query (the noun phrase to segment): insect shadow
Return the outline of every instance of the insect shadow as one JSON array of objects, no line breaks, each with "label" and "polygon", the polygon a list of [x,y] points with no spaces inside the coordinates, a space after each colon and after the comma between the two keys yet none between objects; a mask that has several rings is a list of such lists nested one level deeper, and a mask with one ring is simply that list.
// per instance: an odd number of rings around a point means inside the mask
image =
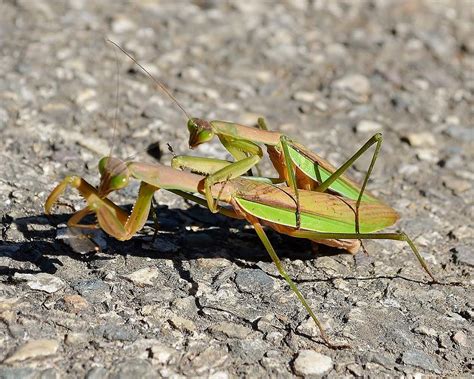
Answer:
[{"label": "insect shadow", "polygon": [[[10,218],[8,224],[4,226],[3,240],[0,244],[0,259],[5,257],[18,262],[28,262],[30,267],[22,263],[15,267],[0,265],[0,275],[12,276],[15,272],[22,273],[35,273],[42,272],[54,274],[62,264],[60,256],[67,256],[72,259],[88,263],[96,261],[114,259],[115,255],[144,257],[157,260],[170,258],[173,262],[192,260],[199,258],[225,258],[241,267],[248,267],[261,262],[272,262],[267,253],[260,245],[258,238],[245,221],[232,219],[219,215],[211,214],[204,208],[195,205],[187,209],[170,209],[166,206],[159,206],[157,210],[158,220],[158,228],[155,240],[153,242],[154,224],[151,219],[142,233],[127,241],[118,241],[103,234],[106,244],[105,249],[93,249],[89,252],[79,252],[58,238],[59,232],[58,226],[65,224],[70,217],[70,213],[60,213],[53,216],[43,214],[28,217]],[[269,230],[269,236],[278,248],[280,256],[304,261],[323,256],[346,256],[339,259],[347,259],[348,254],[341,254],[340,250],[318,244],[316,256],[310,242],[304,239],[295,239]],[[15,225],[19,235],[13,237],[10,232],[11,225]],[[132,204],[124,207],[131,210]],[[95,222],[91,216],[89,223]]]}]

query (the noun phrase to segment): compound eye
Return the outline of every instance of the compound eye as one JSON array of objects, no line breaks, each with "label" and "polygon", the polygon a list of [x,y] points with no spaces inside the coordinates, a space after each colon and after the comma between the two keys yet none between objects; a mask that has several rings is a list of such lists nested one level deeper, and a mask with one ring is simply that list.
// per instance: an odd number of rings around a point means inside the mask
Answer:
[{"label": "compound eye", "polygon": [[100,159],[98,166],[99,171],[101,175],[103,175],[105,171],[106,166],[109,159],[109,157],[104,157]]},{"label": "compound eye", "polygon": [[199,144],[207,142],[211,140],[213,136],[213,132],[209,130],[201,130],[198,134],[197,139],[196,137],[198,145]]},{"label": "compound eye", "polygon": [[199,128],[198,126],[193,119],[189,119],[187,124],[188,130],[191,134],[192,133],[196,132]]},{"label": "compound eye", "polygon": [[112,177],[109,182],[111,191],[112,190],[118,190],[127,186],[129,181],[128,176],[126,175],[117,175],[113,177]]}]

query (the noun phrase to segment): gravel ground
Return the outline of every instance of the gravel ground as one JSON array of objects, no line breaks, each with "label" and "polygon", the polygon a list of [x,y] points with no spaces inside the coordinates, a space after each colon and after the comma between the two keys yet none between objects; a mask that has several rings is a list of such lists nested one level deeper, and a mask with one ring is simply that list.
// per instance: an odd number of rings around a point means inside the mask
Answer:
[{"label": "gravel ground", "polygon": [[[115,378],[200,376],[216,378],[239,377],[339,376],[468,375],[473,373],[473,290],[474,148],[473,115],[474,81],[473,1],[253,1],[158,1],[117,2],[3,1],[0,5],[0,213],[3,221],[0,247],[0,378],[110,377]],[[114,146],[115,155],[153,162],[157,156],[166,165],[171,157],[167,142],[180,154],[187,153],[187,130],[182,112],[121,54],[103,41],[106,36],[121,44],[169,86],[190,114],[209,119],[224,119],[254,125],[258,116],[265,116],[270,127],[285,132],[338,165],[377,131],[384,132],[384,145],[369,186],[371,191],[387,201],[403,215],[397,226],[412,236],[439,279],[464,282],[465,286],[427,284],[427,279],[405,244],[391,241],[367,242],[370,256],[342,254],[335,249],[321,248],[314,254],[309,243],[269,233],[285,266],[324,323],[332,339],[351,343],[352,350],[331,350],[322,343],[316,328],[277,272],[252,229],[242,223],[214,215],[164,191],[157,194],[160,228],[157,240],[151,245],[152,221],[131,241],[119,242],[102,234],[96,236],[102,252],[83,255],[64,242],[72,240],[64,226],[73,211],[60,206],[53,218],[44,216],[43,206],[49,191],[67,174],[76,173],[97,184],[97,161]],[[217,142],[198,148],[196,154],[226,158],[225,152]],[[112,198],[123,206],[133,204],[137,183]],[[352,174],[360,181],[369,161],[369,155],[356,164]],[[81,198],[71,190],[64,199],[80,210]],[[120,79],[119,116],[115,118],[118,71]],[[152,141],[160,144],[152,155],[144,153]]]}]

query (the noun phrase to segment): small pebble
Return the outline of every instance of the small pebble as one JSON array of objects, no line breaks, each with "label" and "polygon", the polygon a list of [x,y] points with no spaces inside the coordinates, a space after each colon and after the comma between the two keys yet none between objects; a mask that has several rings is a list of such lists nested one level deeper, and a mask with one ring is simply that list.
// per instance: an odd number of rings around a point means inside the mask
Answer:
[{"label": "small pebble", "polygon": [[440,371],[439,367],[434,359],[429,355],[423,351],[416,349],[411,349],[404,352],[402,356],[402,361],[407,365],[418,367],[430,371],[434,372],[439,373]]},{"label": "small pebble", "polygon": [[235,282],[240,292],[255,293],[263,293],[267,292],[273,288],[274,284],[274,280],[264,272],[262,270],[250,269],[243,269],[238,271],[235,278]]},{"label": "small pebble", "polygon": [[302,91],[298,91],[293,94],[293,99],[297,101],[300,101],[309,103],[313,103],[316,99],[316,94],[313,92]]},{"label": "small pebble", "polygon": [[170,324],[177,329],[181,331],[193,332],[196,331],[196,327],[195,323],[191,320],[175,315],[169,319]]},{"label": "small pebble", "polygon": [[453,336],[452,338],[454,342],[460,346],[465,347],[467,346],[467,338],[466,334],[462,331],[457,331]]},{"label": "small pebble", "polygon": [[351,100],[359,102],[367,102],[369,97],[371,93],[371,86],[370,82],[368,78],[362,75],[356,74],[351,74],[343,77],[333,82],[332,87],[334,90],[338,90],[342,92],[345,96]]},{"label": "small pebble", "polygon": [[87,334],[83,333],[73,332],[71,332],[66,335],[65,340],[66,345],[71,346],[84,345],[88,343],[90,338]]},{"label": "small pebble", "polygon": [[293,364],[295,372],[298,375],[306,376],[311,375],[321,375],[332,369],[333,365],[333,361],[331,357],[322,354],[312,350],[300,350],[298,355]]},{"label": "small pebble", "polygon": [[32,274],[28,274],[14,273],[14,279],[21,281],[26,281],[28,286],[32,289],[42,291],[49,293],[53,293],[58,291],[63,288],[66,284],[63,280],[53,275],[45,273]]},{"label": "small pebble", "polygon": [[459,125],[460,123],[459,117],[452,115],[445,117],[445,122],[450,125]]},{"label": "small pebble", "polygon": [[417,158],[421,161],[429,162],[434,163],[438,162],[439,160],[438,156],[434,153],[436,152],[431,149],[419,149],[416,154]]},{"label": "small pebble", "polygon": [[398,171],[400,174],[408,176],[411,176],[419,172],[420,168],[416,165],[410,164],[405,164],[401,165]]},{"label": "small pebble", "polygon": [[451,178],[443,180],[443,185],[447,188],[458,194],[462,193],[470,189],[471,189],[472,185],[471,182],[464,180],[456,178]]},{"label": "small pebble", "polygon": [[275,332],[270,332],[265,336],[265,340],[272,344],[273,344],[276,346],[278,346],[284,337],[283,334],[277,331],[273,331]]},{"label": "small pebble", "polygon": [[423,325],[422,326],[416,327],[413,331],[419,334],[428,336],[433,337],[434,337],[438,336],[438,332],[434,329]]},{"label": "small pebble", "polygon": [[461,240],[467,238],[473,238],[474,236],[474,229],[467,225],[462,225],[452,230],[450,233],[451,236],[459,240]]},{"label": "small pebble", "polygon": [[138,270],[130,274],[121,276],[126,279],[139,286],[146,286],[146,285],[150,286],[154,285],[152,280],[159,276],[159,270],[155,267],[147,267]]},{"label": "small pebble", "polygon": [[83,279],[72,282],[72,286],[76,291],[90,302],[93,303],[100,303],[107,299],[110,299],[110,287],[103,281],[99,279]]},{"label": "small pebble", "polygon": [[173,355],[177,353],[175,350],[167,346],[160,343],[155,343],[157,344],[152,345],[150,351],[151,349],[152,357],[153,361],[155,361],[161,364],[165,364],[169,362]]},{"label": "small pebble", "polygon": [[54,355],[57,351],[59,347],[59,343],[55,340],[43,339],[37,340],[32,340],[21,346],[11,355],[2,362],[7,363],[12,363],[22,361],[29,359],[41,358],[44,357]]},{"label": "small pebble", "polygon": [[325,103],[321,101],[316,101],[315,104],[316,109],[322,112],[324,112],[328,110],[328,105]]},{"label": "small pebble", "polygon": [[347,365],[347,370],[348,370],[354,375],[357,377],[363,377],[363,367],[359,365],[354,363],[355,364],[351,364]]},{"label": "small pebble", "polygon": [[130,358],[128,359],[124,359],[118,362],[112,366],[110,374],[104,377],[114,378],[129,379],[135,378],[146,379],[153,379],[158,377],[157,373],[148,360],[135,358]]},{"label": "small pebble", "polygon": [[71,295],[67,295],[63,297],[66,307],[66,308],[69,312],[78,313],[83,310],[87,308],[89,304],[86,300],[86,299],[79,295],[75,294]]},{"label": "small pebble", "polygon": [[454,255],[454,260],[456,264],[462,264],[474,267],[474,251],[471,246],[470,246],[466,244],[461,244],[463,245],[458,245],[453,249]]},{"label": "small pebble", "polygon": [[87,88],[83,90],[77,95],[76,100],[77,104],[82,105],[88,101],[96,97],[97,95],[97,91],[91,88]]},{"label": "small pebble", "polygon": [[223,371],[216,371],[208,376],[209,379],[227,379],[229,378],[229,374],[227,372]]},{"label": "small pebble", "polygon": [[92,367],[86,374],[85,379],[101,379],[107,377],[107,370],[103,367]]},{"label": "small pebble", "polygon": [[223,321],[215,325],[212,325],[209,330],[215,335],[221,334],[229,338],[237,338],[242,339],[247,337],[252,331],[252,330],[248,328],[234,323],[228,322]]},{"label": "small pebble", "polygon": [[435,146],[436,144],[436,140],[433,134],[432,134],[428,132],[422,132],[418,133],[409,133],[406,135],[402,137],[402,140],[408,143],[410,146],[417,147]]},{"label": "small pebble", "polygon": [[420,89],[423,90],[428,90],[430,85],[428,81],[421,79],[414,79],[412,83]]},{"label": "small pebble", "polygon": [[99,335],[110,341],[135,341],[138,337],[138,333],[129,326],[125,325],[112,323],[108,323],[98,329]]},{"label": "small pebble", "polygon": [[258,339],[234,339],[227,343],[229,347],[234,356],[237,356],[245,362],[246,364],[255,363],[260,360],[268,349],[266,343]]},{"label": "small pebble", "polygon": [[383,125],[377,122],[369,120],[362,120],[357,123],[357,124],[355,128],[356,132],[359,133],[372,133],[379,132],[383,130]]},{"label": "small pebble", "polygon": [[447,134],[452,137],[464,142],[473,142],[474,140],[474,128],[470,127],[454,126],[449,126],[447,130],[446,129],[446,134]]},{"label": "small pebble", "polygon": [[307,318],[306,320],[302,321],[298,327],[297,326],[297,331],[302,334],[309,336],[314,337],[320,336],[320,332],[313,319],[311,318]]},{"label": "small pebble", "polygon": [[112,31],[115,33],[119,33],[117,34],[128,32],[133,30],[137,28],[134,22],[127,18],[123,17],[117,17],[112,23]]},{"label": "small pebble", "polygon": [[218,258],[212,257],[214,258],[198,258],[196,263],[199,268],[207,270],[209,269],[229,267],[231,264],[229,260],[224,258]]}]

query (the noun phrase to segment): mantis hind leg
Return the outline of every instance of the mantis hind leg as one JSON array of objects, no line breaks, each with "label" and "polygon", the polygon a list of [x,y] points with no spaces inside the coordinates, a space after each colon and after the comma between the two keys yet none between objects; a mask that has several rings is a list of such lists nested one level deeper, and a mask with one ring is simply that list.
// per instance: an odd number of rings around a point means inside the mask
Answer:
[{"label": "mantis hind leg", "polygon": [[[280,138],[280,143],[282,152],[280,153],[278,147],[267,145],[267,150],[272,162],[282,179],[286,179],[288,186],[294,190],[295,195],[296,209],[295,213],[296,221],[296,228],[299,229],[301,224],[301,217],[299,197],[299,185],[290,155],[288,147],[288,143],[289,139],[283,135]],[[263,118],[259,118],[257,123],[260,129],[265,131],[269,130]],[[283,161],[281,160],[281,153],[283,158]]]},{"label": "mantis hind leg", "polygon": [[430,277],[434,283],[439,283],[433,275],[426,262],[412,241],[404,232],[396,233],[324,233],[309,231],[296,230],[296,231],[286,234],[293,236],[293,237],[309,239],[313,241],[332,239],[356,239],[360,240],[367,239],[385,239],[403,241],[407,243],[416,257],[418,261],[424,270]]},{"label": "mantis hind leg", "polygon": [[293,167],[293,163],[291,159],[288,144],[289,139],[285,136],[280,136],[280,143],[282,147],[282,151],[287,174],[288,186],[294,190],[296,201],[296,228],[299,229],[301,224],[300,206],[299,197],[298,184],[296,178],[296,173]]},{"label": "mantis hind leg", "polygon": [[356,214],[356,232],[359,233],[359,210],[363,195],[377,158],[383,141],[382,135],[381,133],[377,133],[369,139],[361,148],[328,178],[315,189],[315,191],[322,192],[326,191],[331,185],[335,181],[346,172],[349,167],[352,166],[355,161],[373,145],[376,144],[376,145],[370,164],[366,174],[357,199],[355,212]]},{"label": "mantis hind leg", "polygon": [[247,215],[246,218],[253,226],[256,232],[266,249],[280,274],[285,280],[296,295],[306,310],[317,326],[321,334],[322,339],[328,347],[339,349],[348,348],[351,346],[333,344],[329,339],[322,324],[316,316],[307,302],[305,298],[298,289],[295,284],[284,269],[282,264],[262,226],[257,218]]},{"label": "mantis hind leg", "polygon": [[[378,133],[373,136],[350,158],[340,167],[325,180],[317,186],[314,190],[320,192],[324,192],[331,187],[332,184],[341,177],[354,162],[374,144],[377,144],[370,164],[357,198],[355,213],[355,217],[356,231],[359,232],[359,210],[360,206],[368,180],[372,172],[374,165],[379,153],[383,139],[381,134]],[[290,155],[289,148],[292,144],[292,142],[288,137],[283,135],[280,139],[284,161],[288,178],[288,183],[295,191],[296,198],[298,199],[298,184],[295,171],[293,167],[294,164]],[[299,220],[299,207],[297,207],[297,219],[296,226],[298,230],[300,225]]]}]

